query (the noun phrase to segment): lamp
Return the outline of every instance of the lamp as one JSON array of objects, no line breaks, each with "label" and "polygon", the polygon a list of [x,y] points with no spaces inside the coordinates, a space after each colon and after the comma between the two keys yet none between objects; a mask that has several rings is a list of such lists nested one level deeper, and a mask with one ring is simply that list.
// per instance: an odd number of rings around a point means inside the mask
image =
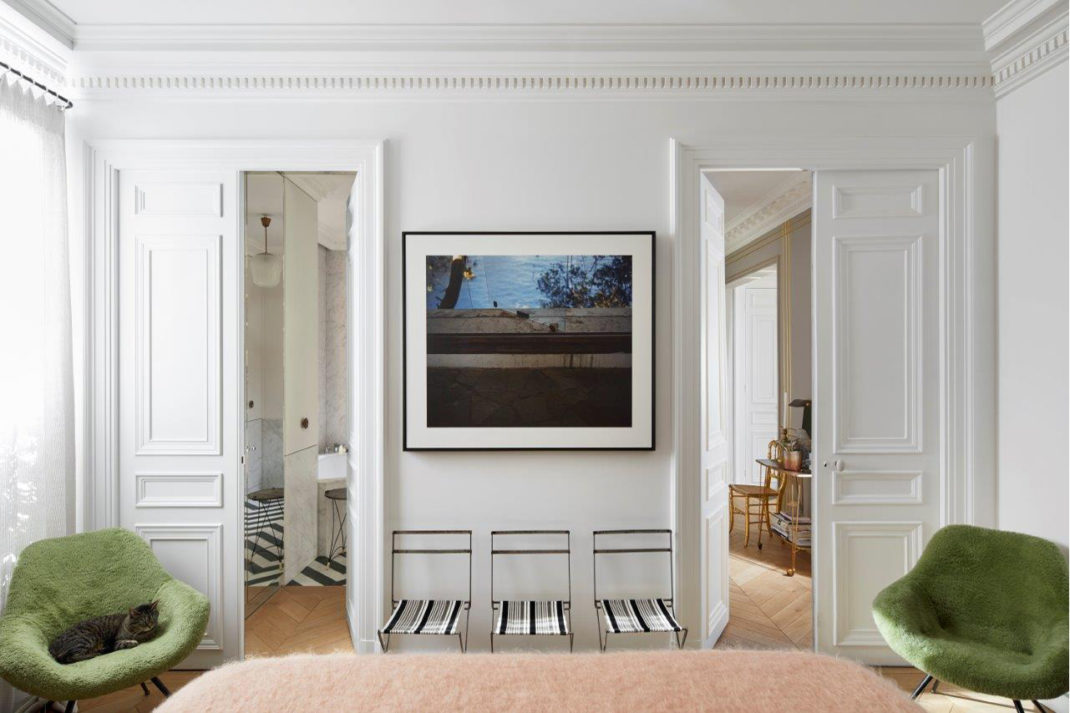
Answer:
[{"label": "lamp", "polygon": [[253,283],[258,287],[270,288],[278,285],[281,277],[282,269],[282,262],[279,256],[270,254],[267,249],[267,231],[272,219],[267,216],[261,216],[261,223],[264,229],[264,251],[249,258],[250,269]]}]

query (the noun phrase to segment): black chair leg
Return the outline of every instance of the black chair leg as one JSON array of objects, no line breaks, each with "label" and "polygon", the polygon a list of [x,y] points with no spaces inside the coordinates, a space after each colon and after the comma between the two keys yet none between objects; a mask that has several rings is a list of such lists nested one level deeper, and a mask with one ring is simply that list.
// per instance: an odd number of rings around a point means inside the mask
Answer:
[{"label": "black chair leg", "polygon": [[1014,698],[1013,702],[1015,709],[1017,713],[1025,713],[1025,712],[1020,700]]},{"label": "black chair leg", "polygon": [[145,696],[151,695],[147,686],[144,682],[141,682],[140,685]]},{"label": "black chair leg", "polygon": [[65,708],[65,713],[74,713],[76,702],[75,700],[69,700]]},{"label": "black chair leg", "polygon": [[1030,702],[1032,702],[1036,710],[1040,713],[1049,713],[1049,710],[1038,701],[1034,699]]},{"label": "black chair leg", "polygon": [[913,693],[911,697],[911,701],[917,699],[933,679],[933,675],[926,675],[925,677]]},{"label": "black chair leg", "polygon": [[160,679],[157,677],[152,677],[151,681],[160,692],[166,697],[170,697],[170,692]]}]

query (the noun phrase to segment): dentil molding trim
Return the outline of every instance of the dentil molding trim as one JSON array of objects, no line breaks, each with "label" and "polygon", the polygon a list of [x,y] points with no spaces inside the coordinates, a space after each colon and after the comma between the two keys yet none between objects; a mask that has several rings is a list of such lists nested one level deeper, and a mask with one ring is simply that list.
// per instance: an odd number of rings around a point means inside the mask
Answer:
[{"label": "dentil molding trim", "polygon": [[41,82],[52,85],[63,85],[68,72],[71,50],[61,42],[42,30],[38,26],[4,3],[0,1],[0,59],[8,64]]},{"label": "dentil molding trim", "polygon": [[798,214],[811,207],[812,199],[812,182],[811,175],[808,171],[800,173],[778,187],[760,201],[746,209],[726,226],[725,237],[725,252],[728,256]]},{"label": "dentil molding trim", "polygon": [[1068,55],[1068,6],[1066,0],[1013,0],[983,22],[985,46],[992,65],[994,91],[997,97],[1003,96],[1066,59]]},{"label": "dentil molding trim", "polygon": [[239,75],[116,74],[77,76],[68,83],[76,90],[72,96],[152,92],[173,95],[245,96],[250,95],[291,96],[310,93],[352,97],[399,94],[450,94],[461,93],[551,95],[566,93],[605,95],[668,95],[711,96],[736,93],[822,92],[841,94],[862,91],[882,93],[903,90],[988,90],[992,85],[988,74],[963,75],[907,75],[798,74],[788,75],[720,74],[624,75],[608,73],[576,75],[556,74],[478,74],[444,75],[433,74],[395,75],[391,74]]},{"label": "dentil molding trim", "polygon": [[131,93],[186,97],[299,97],[310,93],[340,97],[409,96],[469,94],[553,96],[563,94],[647,96],[757,96],[793,92],[834,97],[873,96],[902,91],[941,94],[949,90],[991,94],[990,68],[976,24],[735,24],[367,25],[163,24],[79,25],[45,0],[10,0],[12,13],[44,35],[75,48],[65,87],[74,98],[104,98]]}]

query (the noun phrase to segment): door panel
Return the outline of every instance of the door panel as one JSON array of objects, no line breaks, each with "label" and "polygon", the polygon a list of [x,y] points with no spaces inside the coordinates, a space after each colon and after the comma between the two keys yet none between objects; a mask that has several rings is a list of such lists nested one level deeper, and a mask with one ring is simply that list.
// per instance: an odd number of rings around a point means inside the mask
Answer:
[{"label": "door panel", "polygon": [[238,522],[237,504],[223,494],[235,491],[241,443],[237,420],[240,368],[238,353],[238,306],[236,296],[223,292],[222,285],[240,280],[237,182],[234,173],[155,171],[121,171],[119,182],[119,427],[120,524],[144,537],[167,570],[208,596],[212,611],[205,640],[185,664],[191,667],[212,666],[241,655],[237,596],[225,601],[224,592],[239,592],[238,533],[230,533],[226,524]]},{"label": "door panel", "polygon": [[701,470],[703,500],[701,549],[702,625],[703,631],[699,632],[703,647],[713,647],[728,621],[729,590],[727,530],[728,504],[729,444],[725,426],[727,422],[726,373],[727,343],[725,327],[724,234],[724,200],[703,175],[700,184],[700,224],[702,265],[700,270],[702,328],[702,370],[701,430],[703,442]]},{"label": "door panel", "polygon": [[766,456],[769,442],[777,437],[779,374],[777,339],[777,290],[745,285],[735,289],[736,318],[734,322],[735,380],[735,412],[734,425],[736,430],[734,455],[735,483],[760,484],[763,474],[755,459]]},{"label": "door panel", "polygon": [[283,579],[288,583],[316,558],[317,551],[317,481],[319,430],[318,356],[319,330],[318,296],[319,292],[317,202],[287,178],[284,182],[284,238],[283,355],[284,527]]},{"label": "door panel", "polygon": [[815,400],[815,587],[817,598],[816,642],[818,650],[875,664],[899,663],[878,634],[869,609],[875,594],[914,565],[927,538],[941,525],[940,500],[945,474],[941,469],[939,402],[939,287],[941,232],[937,171],[834,171],[818,173],[815,180],[814,234]]}]

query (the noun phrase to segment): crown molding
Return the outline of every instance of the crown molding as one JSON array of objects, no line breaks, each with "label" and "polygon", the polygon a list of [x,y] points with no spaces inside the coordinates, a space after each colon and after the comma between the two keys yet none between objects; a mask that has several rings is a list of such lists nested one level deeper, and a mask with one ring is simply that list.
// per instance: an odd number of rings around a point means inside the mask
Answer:
[{"label": "crown molding", "polygon": [[220,51],[253,50],[272,52],[302,50],[333,51],[532,51],[577,51],[666,52],[738,51],[745,52],[912,51],[971,54],[982,51],[981,39],[976,25],[964,24],[686,24],[367,24],[164,24],[76,25],[72,36],[78,51]]},{"label": "crown molding", "polygon": [[291,25],[78,26],[75,40],[78,62],[72,77],[74,97],[88,98],[147,92],[163,96],[244,97],[293,97],[312,94],[343,98],[415,96],[554,96],[576,94],[604,97],[700,97],[781,95],[785,92],[827,97],[893,94],[903,90],[941,94],[948,90],[973,90],[990,98],[990,70],[977,25],[811,25]]},{"label": "crown molding", "polygon": [[790,177],[756,202],[746,208],[725,227],[725,254],[729,255],[742,248],[812,206],[812,178],[810,172],[806,171]]},{"label": "crown molding", "polygon": [[0,59],[18,70],[45,84],[60,86],[65,84],[71,57],[70,48],[43,31],[36,24],[25,17],[17,10],[4,2],[0,2]]},{"label": "crown molding", "polygon": [[995,95],[998,99],[1068,58],[1068,6],[1066,0],[1013,0],[984,21],[982,28],[986,50],[991,63]]},{"label": "crown molding", "polygon": [[554,97],[569,93],[595,97],[760,97],[790,94],[828,98],[891,98],[904,92],[942,97],[949,91],[990,99],[992,74],[976,24],[709,24],[689,25],[567,24],[545,25],[162,25],[78,25],[46,0],[10,0],[19,11],[54,35],[66,37],[75,50],[65,86],[72,97],[84,100],[139,95],[190,98],[304,98],[311,95],[342,99],[461,96]]},{"label": "crown molding", "polygon": [[37,27],[68,48],[73,48],[76,29],[76,23],[68,16],[47,0],[2,0]]}]

